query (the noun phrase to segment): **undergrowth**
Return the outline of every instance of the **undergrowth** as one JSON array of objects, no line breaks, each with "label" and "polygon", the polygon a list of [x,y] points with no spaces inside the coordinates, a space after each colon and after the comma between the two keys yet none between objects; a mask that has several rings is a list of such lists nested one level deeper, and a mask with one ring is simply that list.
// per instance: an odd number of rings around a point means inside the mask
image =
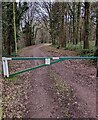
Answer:
[{"label": "undergrowth", "polygon": [[[75,51],[77,52],[79,56],[93,56],[96,48],[95,46],[95,42],[93,41],[89,41],[89,49],[83,49],[83,42],[79,42],[79,43],[75,45],[72,43],[67,43],[66,47],[60,49],[66,50]],[[53,45],[53,47],[58,48],[58,45]]]},{"label": "undergrowth", "polygon": [[89,49],[83,49],[83,43],[80,43],[80,42],[76,45],[71,44],[73,43],[69,43],[65,46],[67,47],[63,49],[68,50],[69,50],[78,52],[80,56],[93,56],[94,54],[95,49],[96,49],[93,41],[90,41],[89,44]]}]

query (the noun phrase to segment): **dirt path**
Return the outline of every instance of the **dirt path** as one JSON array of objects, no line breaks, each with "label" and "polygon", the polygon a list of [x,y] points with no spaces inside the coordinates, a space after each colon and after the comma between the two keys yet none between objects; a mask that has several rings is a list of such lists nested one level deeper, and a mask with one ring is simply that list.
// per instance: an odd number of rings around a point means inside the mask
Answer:
[{"label": "dirt path", "polygon": [[[76,104],[78,104],[77,106],[81,111],[83,115],[82,117],[89,118],[87,117],[93,118],[91,117],[95,118],[96,114],[96,89],[95,91],[96,86],[95,81],[96,81],[94,75],[95,75],[95,71],[94,67],[90,67],[86,65],[82,64],[84,63],[80,61],[76,61],[78,60],[71,62],[71,61],[60,63],[53,65],[49,68],[50,67],[46,67],[39,69],[38,69],[32,72],[33,73],[33,77],[32,79],[33,83],[32,87],[33,91],[31,96],[30,94],[29,102],[30,106],[27,108],[29,109],[28,116],[32,118],[46,118],[53,117],[51,118],[60,117],[63,115],[59,112],[61,112],[60,107],[56,101],[55,103],[53,97],[52,99],[51,89],[47,89],[51,84],[49,85],[48,81],[50,81],[48,70],[49,69],[53,69],[53,73],[54,72],[60,76],[61,76],[61,80],[62,78],[68,85],[69,86],[74,89],[76,93],[74,93],[77,97],[78,100],[77,100]],[[39,49],[43,47],[43,44],[42,46],[38,46],[33,49],[32,51],[32,55],[35,57],[40,57],[51,56],[51,52],[47,53],[46,51],[42,52],[43,51]],[[37,60],[32,64],[37,65],[38,65],[42,63],[42,61],[38,60]],[[75,114],[72,116],[75,117],[80,116]],[[88,72],[88,74],[85,73]],[[53,54],[56,55],[58,54]]]},{"label": "dirt path", "polygon": [[[10,91],[16,90],[16,92],[15,93],[19,92],[20,96],[18,94],[18,98],[22,101],[21,102],[25,107],[25,109],[23,117],[28,118],[57,118],[68,117],[75,118],[95,118],[96,116],[96,80],[95,76],[96,70],[94,66],[88,65],[86,61],[80,60],[75,60],[71,61],[65,61],[49,66],[37,69],[33,71],[27,72],[15,78],[19,81],[12,82],[10,85],[10,81],[5,87],[5,91],[8,91],[9,88],[14,88]],[[63,50],[58,50],[50,47],[46,45],[38,45],[34,46],[28,47],[20,51],[19,55],[22,56],[36,57],[55,56],[62,56],[74,54],[75,53],[71,51],[71,52]],[[26,61],[18,62],[18,61],[14,63],[10,66],[12,70],[12,71],[26,69],[24,68],[33,67],[39,65],[45,61],[35,60],[37,61],[30,61],[24,62]],[[6,110],[10,109],[12,112],[16,108],[14,105],[19,102],[15,101],[17,97],[17,94],[15,94],[14,100],[10,99],[13,103],[13,109],[10,108],[10,103],[8,102],[7,101],[8,107]],[[17,110],[13,112],[15,113],[8,112],[6,116],[10,113],[12,114],[10,115],[12,116],[17,113]],[[8,84],[13,87],[11,87],[7,88]],[[20,110],[24,108],[19,105],[20,106]],[[7,95],[10,92],[6,92]],[[16,68],[12,67],[15,65]],[[17,107],[18,109],[18,104]]]},{"label": "dirt path", "polygon": [[[85,113],[86,117],[87,117],[89,113],[89,117],[95,117],[96,115],[96,91],[95,87],[96,89],[96,84],[89,83],[88,81],[96,82],[94,80],[96,79],[92,74],[89,78],[89,74],[90,76],[91,72],[95,72],[92,70],[91,71],[89,70],[87,75],[85,76],[83,76],[83,72],[87,72],[87,69],[90,69],[88,68],[86,68],[86,65],[85,68],[82,72],[81,70],[80,72],[81,68],[76,69],[76,71],[72,69],[71,65],[69,65],[68,69],[67,66],[67,61],[65,65],[65,67],[62,63],[55,65],[52,66],[52,67],[55,71],[55,72],[61,76],[64,81],[66,81],[67,84],[73,87],[73,90],[74,88],[78,97],[81,101],[80,105],[82,105],[80,106],[84,108],[82,109],[86,108],[88,110]],[[74,73],[77,71],[77,74]],[[80,67],[80,64],[79,65]]]},{"label": "dirt path", "polygon": [[[29,111],[27,115],[28,116],[31,118],[55,118],[59,117],[58,113],[56,112],[59,112],[55,110],[55,109],[57,105],[52,98],[51,96],[50,98],[49,92],[52,92],[48,89],[49,90],[45,89],[48,87],[49,89],[49,84],[47,84],[49,80],[48,70],[47,70],[48,68],[46,67],[44,68],[38,69],[34,71],[33,70],[33,75],[32,82],[33,80],[32,90],[33,88],[32,94],[28,100],[29,100],[30,106],[28,108]],[[45,55],[40,51],[39,47],[37,47],[33,49],[33,56],[36,57],[40,57]],[[39,65],[43,62],[39,60],[35,60],[37,61],[33,61],[35,66]]]},{"label": "dirt path", "polygon": [[[52,66],[53,70],[54,69],[56,73],[60,75],[63,80],[66,81],[67,84],[71,86],[72,86],[73,89],[75,89],[78,99],[82,100],[80,102],[80,104],[79,102],[81,108],[84,109],[84,116],[87,117],[91,117],[95,118],[96,116],[96,80],[95,76],[96,71],[94,67],[95,66],[91,66],[85,65],[85,61],[84,64],[82,60],[78,61],[80,60],[76,60],[74,61],[64,61],[63,63],[59,63],[57,64]],[[48,54],[48,56],[51,56],[51,53],[52,53],[53,56],[53,54],[54,53],[50,51],[52,50],[50,50]],[[54,54],[55,55],[56,55],[58,54]],[[45,51],[46,53],[46,50]]]}]

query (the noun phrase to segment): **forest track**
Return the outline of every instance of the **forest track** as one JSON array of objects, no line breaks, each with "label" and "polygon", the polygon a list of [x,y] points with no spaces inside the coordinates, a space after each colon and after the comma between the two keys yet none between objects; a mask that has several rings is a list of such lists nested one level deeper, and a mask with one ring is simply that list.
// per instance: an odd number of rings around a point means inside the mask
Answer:
[{"label": "forest track", "polygon": [[[87,65],[83,64],[83,62],[81,59],[80,63],[77,59],[76,61],[67,61],[53,65],[49,67],[46,67],[33,71],[33,81],[34,79],[32,90],[33,88],[33,93],[31,98],[30,98],[32,102],[31,102],[30,106],[32,106],[29,114],[31,118],[32,117],[46,118],[53,117],[61,117],[62,112],[59,106],[58,103],[52,102],[55,100],[53,100],[50,88],[45,88],[51,86],[51,82],[49,86],[48,81],[50,81],[49,74],[52,74],[48,72],[49,70],[50,69],[61,77],[67,84],[69,87],[70,85],[72,89],[73,88],[76,93],[73,94],[75,94],[77,98],[77,102],[76,103],[79,110],[82,111],[82,115],[80,115],[80,117],[84,117],[89,118],[87,117],[94,118],[96,117],[96,78],[94,77],[95,75],[95,68],[92,66],[88,67]],[[51,52],[44,51],[44,52],[40,49],[45,45],[41,45],[36,47],[35,47],[32,52],[34,57],[40,57],[51,56]],[[38,65],[42,63],[40,60],[39,60],[33,62],[35,63],[33,64]],[[74,117],[79,117],[79,114],[78,116],[77,113],[72,116]],[[55,57],[58,54],[54,54]],[[86,73],[85,75],[85,72],[88,72],[88,74]],[[75,69],[73,68],[74,66],[75,68]],[[53,51],[52,54],[53,56]],[[50,96],[48,95],[51,94]],[[81,64],[81,60],[82,62]],[[75,70],[76,68],[76,72]],[[61,113],[59,112],[61,111]]]},{"label": "forest track", "polygon": [[[54,100],[50,95],[51,91],[50,87],[51,83],[49,86],[48,82],[49,84],[49,80],[48,67],[43,67],[45,68],[38,69],[34,71],[32,71],[33,75],[32,74],[33,78],[31,77],[32,90],[32,96],[31,94],[29,99],[28,97],[28,104],[29,102],[28,107],[29,105],[28,110],[29,111],[26,116],[29,116],[29,118],[55,118],[59,117],[59,111],[58,113],[57,108],[58,106],[56,102],[54,102]],[[39,48],[42,46],[38,46],[34,48],[33,51],[33,56],[36,57],[45,57],[43,53],[41,52]],[[35,60],[37,61],[32,61],[32,64],[35,66],[39,65],[43,62],[39,60]],[[29,91],[30,93],[28,93],[29,95],[31,92]]]},{"label": "forest track", "polygon": [[[60,118],[64,117],[69,118],[69,117],[74,118],[95,118],[96,116],[96,80],[95,76],[96,70],[93,65],[88,65],[86,61],[82,60],[75,60],[71,61],[65,61],[49,66],[37,69],[33,71],[27,72],[23,74],[16,78],[20,79],[18,85],[21,84],[22,88],[20,85],[20,87],[24,93],[25,94],[21,95],[23,98],[23,104],[24,102],[26,107],[25,109],[24,116],[22,117],[29,118]],[[50,48],[46,43],[45,45],[41,45],[31,46],[24,49],[19,53],[20,56],[39,57],[56,56],[60,56],[66,54],[66,52],[68,56],[68,51],[62,50],[64,51],[53,49],[55,48]],[[33,67],[41,64],[45,61],[38,60],[34,60],[36,61],[29,61],[27,62],[23,61],[19,63],[19,62],[14,64],[17,70],[26,68],[27,67]],[[71,52],[72,54],[75,52]]]}]

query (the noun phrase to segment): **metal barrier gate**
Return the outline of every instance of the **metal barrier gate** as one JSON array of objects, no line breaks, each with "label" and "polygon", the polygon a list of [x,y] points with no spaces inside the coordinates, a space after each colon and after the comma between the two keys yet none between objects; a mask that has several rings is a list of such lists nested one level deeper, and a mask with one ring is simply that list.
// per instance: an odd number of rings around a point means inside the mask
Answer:
[{"label": "metal barrier gate", "polygon": [[[14,57],[10,58],[2,57],[3,69],[4,78],[5,77],[10,77],[15,76],[22,73],[32,70],[36,70],[35,69],[50,65],[60,62],[66,60],[70,60],[83,59],[94,60],[94,59],[98,60],[98,57],[93,57],[95,56],[87,57],[89,56],[85,57],[77,57],[79,56],[70,57],[66,56],[68,57]],[[32,68],[30,68],[23,70],[10,74],[9,73],[8,64],[8,60],[44,60],[44,64],[39,65]],[[95,68],[97,68],[96,77],[98,77],[98,67]]]}]

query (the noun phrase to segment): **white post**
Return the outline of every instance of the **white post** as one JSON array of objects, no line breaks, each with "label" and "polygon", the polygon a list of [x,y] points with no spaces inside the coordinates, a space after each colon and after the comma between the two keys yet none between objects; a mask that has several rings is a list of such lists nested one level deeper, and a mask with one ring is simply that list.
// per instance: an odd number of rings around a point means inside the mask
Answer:
[{"label": "white post", "polygon": [[4,78],[6,75],[6,67],[5,64],[6,66],[5,61],[5,57],[2,57],[3,68]]},{"label": "white post", "polygon": [[5,61],[6,71],[6,76],[9,77],[8,65],[8,62],[6,58],[5,57]]},{"label": "white post", "polygon": [[9,77],[8,65],[8,61],[6,61],[10,59],[8,58],[3,57],[2,59],[3,65],[3,69],[4,77]]}]

